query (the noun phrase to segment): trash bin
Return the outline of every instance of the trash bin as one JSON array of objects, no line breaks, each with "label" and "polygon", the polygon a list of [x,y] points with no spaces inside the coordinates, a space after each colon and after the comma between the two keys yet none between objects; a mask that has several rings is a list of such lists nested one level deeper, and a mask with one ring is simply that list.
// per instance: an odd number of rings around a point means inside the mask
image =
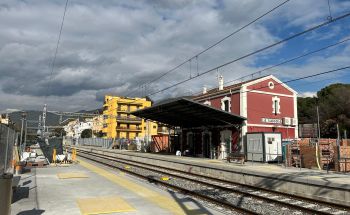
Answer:
[{"label": "trash bin", "polygon": [[0,176],[0,210],[1,214],[8,215],[10,214],[11,210],[12,191],[12,181],[13,175],[11,174],[4,174]]}]

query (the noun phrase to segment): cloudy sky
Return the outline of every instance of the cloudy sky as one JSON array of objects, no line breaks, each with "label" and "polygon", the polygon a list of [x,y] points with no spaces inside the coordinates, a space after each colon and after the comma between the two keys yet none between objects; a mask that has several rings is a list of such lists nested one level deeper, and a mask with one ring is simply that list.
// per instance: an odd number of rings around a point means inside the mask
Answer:
[{"label": "cloudy sky", "polygon": [[[285,0],[199,0],[195,1],[185,0],[119,0],[73,0],[69,1],[56,61],[52,76],[50,76],[52,62],[64,9],[65,0],[0,0],[0,111],[11,109],[42,109],[43,104],[47,102],[49,110],[72,111],[94,109],[102,106],[103,96],[107,94],[130,96],[140,96],[154,92],[180,81],[266,46],[310,27],[326,21],[330,15],[327,0],[291,0],[280,8],[239,33],[231,37],[214,48],[152,84],[142,87],[146,83],[154,79],[279,4]],[[210,73],[151,97],[155,100],[172,96],[187,95],[200,91],[203,86],[217,87],[217,74],[222,74],[226,82],[313,50],[338,42],[350,36],[350,17],[342,20],[293,40]],[[260,75],[273,74],[285,81],[294,78],[338,68],[350,65],[350,41],[318,53],[267,71]],[[326,85],[337,82],[350,83],[350,69],[339,72],[289,84],[302,95],[309,96]],[[350,12],[350,1],[342,0],[330,0],[331,14],[334,17]]]}]

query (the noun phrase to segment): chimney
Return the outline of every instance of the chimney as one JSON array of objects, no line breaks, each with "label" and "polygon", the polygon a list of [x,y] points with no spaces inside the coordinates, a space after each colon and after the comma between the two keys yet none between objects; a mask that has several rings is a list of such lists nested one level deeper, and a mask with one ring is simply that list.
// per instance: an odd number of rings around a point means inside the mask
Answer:
[{"label": "chimney", "polygon": [[203,90],[203,94],[206,94],[207,93],[207,89],[204,85]]},{"label": "chimney", "polygon": [[224,86],[224,82],[223,77],[221,74],[219,77],[219,90],[223,90]]}]

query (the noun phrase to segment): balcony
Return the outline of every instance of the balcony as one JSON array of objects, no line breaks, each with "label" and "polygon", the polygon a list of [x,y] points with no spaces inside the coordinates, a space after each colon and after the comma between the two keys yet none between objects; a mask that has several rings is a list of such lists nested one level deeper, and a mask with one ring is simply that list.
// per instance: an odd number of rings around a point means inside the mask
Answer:
[{"label": "balcony", "polygon": [[117,112],[123,112],[128,113],[130,110],[126,108],[122,108],[118,107],[117,110]]},{"label": "balcony", "polygon": [[141,127],[137,126],[138,127],[128,127],[130,128],[123,126],[117,126],[116,129],[118,131],[141,131],[142,130]]},{"label": "balcony", "polygon": [[142,123],[142,119],[137,117],[117,117],[117,121],[119,122],[134,123],[138,123],[138,124]]},{"label": "balcony", "polygon": [[118,104],[122,104],[136,106],[142,106],[144,101],[140,100],[141,101],[134,101],[136,100],[130,101],[123,101],[119,100],[118,103]]}]

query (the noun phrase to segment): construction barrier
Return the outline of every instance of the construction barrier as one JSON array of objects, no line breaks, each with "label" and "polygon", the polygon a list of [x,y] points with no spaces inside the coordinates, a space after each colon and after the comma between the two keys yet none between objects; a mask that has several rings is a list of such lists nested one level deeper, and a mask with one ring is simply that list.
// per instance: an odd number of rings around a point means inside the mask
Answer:
[{"label": "construction barrier", "polygon": [[12,181],[13,175],[11,174],[4,174],[0,176],[0,210],[1,214],[5,215],[9,215],[11,211],[12,190]]},{"label": "construction barrier", "polygon": [[302,168],[318,169],[335,171],[344,172],[350,172],[350,146],[348,146],[348,140],[340,140],[338,144],[336,139],[299,139],[301,140],[296,140],[291,144],[287,145],[286,155],[286,165],[290,167],[292,166]]},{"label": "construction barrier", "polygon": [[3,124],[0,124],[0,176],[6,173],[13,173],[14,169],[13,168],[13,147],[14,147],[17,135],[15,131],[11,128]]},{"label": "construction barrier", "polygon": [[72,160],[73,162],[76,161],[77,153],[76,149],[72,149]]}]

